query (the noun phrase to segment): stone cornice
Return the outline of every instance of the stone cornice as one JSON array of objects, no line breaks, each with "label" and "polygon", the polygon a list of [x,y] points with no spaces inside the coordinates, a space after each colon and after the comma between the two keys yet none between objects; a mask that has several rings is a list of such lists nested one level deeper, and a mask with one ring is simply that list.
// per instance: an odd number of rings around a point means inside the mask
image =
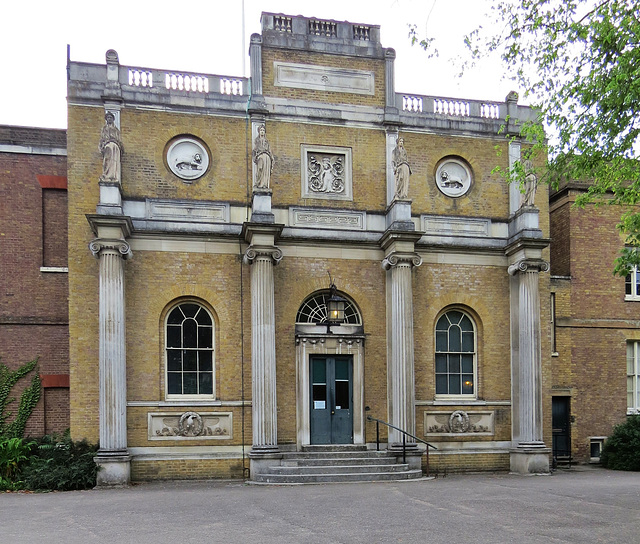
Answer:
[{"label": "stone cornice", "polygon": [[414,243],[418,242],[424,233],[423,232],[402,230],[388,229],[384,233],[380,239],[379,244],[382,249],[385,250],[391,246],[395,242],[407,242]]},{"label": "stone cornice", "polygon": [[129,216],[115,215],[91,214],[86,214],[86,217],[90,225],[93,232],[96,236],[99,236],[99,229],[104,227],[109,228],[120,227],[123,238],[128,238],[133,231],[133,224],[131,219]]}]

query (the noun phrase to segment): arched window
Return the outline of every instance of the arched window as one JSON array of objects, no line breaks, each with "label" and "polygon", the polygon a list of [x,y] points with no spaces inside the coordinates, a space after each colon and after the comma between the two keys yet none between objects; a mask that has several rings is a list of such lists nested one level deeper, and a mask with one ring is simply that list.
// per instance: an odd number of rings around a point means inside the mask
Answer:
[{"label": "arched window", "polygon": [[166,386],[167,396],[206,396],[210,398],[214,398],[214,368],[213,319],[207,310],[202,306],[194,302],[184,302],[173,308],[168,314],[166,324]]},{"label": "arched window", "polygon": [[[330,290],[315,293],[307,298],[300,307],[296,317],[296,323],[301,324],[320,324],[325,323],[328,317],[327,302],[330,296]],[[346,298],[344,294],[339,294],[345,299],[344,318],[343,324],[348,325],[362,325],[362,320],[359,312],[355,304]]]},{"label": "arched window", "polygon": [[436,386],[436,395],[463,396],[473,396],[477,395],[476,382],[476,341],[475,326],[470,316],[459,310],[450,310],[443,314],[437,321],[435,334],[436,338],[435,368]]}]

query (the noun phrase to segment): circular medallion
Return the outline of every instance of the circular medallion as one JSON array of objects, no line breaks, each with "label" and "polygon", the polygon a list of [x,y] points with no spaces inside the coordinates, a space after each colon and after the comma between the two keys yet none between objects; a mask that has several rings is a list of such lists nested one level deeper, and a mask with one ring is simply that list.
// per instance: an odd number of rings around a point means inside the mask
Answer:
[{"label": "circular medallion", "polygon": [[439,190],[448,197],[456,198],[465,195],[470,189],[472,181],[472,176],[471,171],[467,164],[460,159],[452,158],[448,158],[439,165],[436,170],[436,184]]},{"label": "circular medallion", "polygon": [[457,410],[452,413],[449,419],[449,429],[451,433],[464,433],[469,431],[469,417],[467,413],[461,410]]},{"label": "circular medallion", "polygon": [[191,138],[179,138],[172,143],[168,148],[166,154],[166,161],[169,168],[174,174],[183,180],[188,183],[192,182],[203,176],[209,166],[209,155],[203,144],[196,140]]},{"label": "circular medallion", "polygon": [[182,436],[198,436],[203,433],[204,426],[202,418],[198,413],[189,411],[184,413],[180,418],[178,425],[178,434]]}]

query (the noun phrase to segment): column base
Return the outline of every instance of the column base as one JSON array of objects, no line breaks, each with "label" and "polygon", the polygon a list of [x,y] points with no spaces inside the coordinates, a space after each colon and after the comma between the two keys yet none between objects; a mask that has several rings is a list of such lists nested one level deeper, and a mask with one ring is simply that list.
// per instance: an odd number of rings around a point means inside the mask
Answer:
[{"label": "column base", "polygon": [[94,459],[99,468],[97,476],[96,488],[117,487],[128,486],[130,483],[130,467],[131,457],[126,450],[118,450],[114,451],[104,450],[98,452]]},{"label": "column base", "polygon": [[545,447],[544,443],[520,443],[517,448],[510,450],[510,473],[526,475],[537,474],[548,474],[550,471],[549,457],[552,449]]},{"label": "column base", "polygon": [[277,446],[253,446],[249,453],[250,463],[250,477],[253,481],[257,474],[269,473],[269,467],[280,466],[283,455],[280,451]]}]

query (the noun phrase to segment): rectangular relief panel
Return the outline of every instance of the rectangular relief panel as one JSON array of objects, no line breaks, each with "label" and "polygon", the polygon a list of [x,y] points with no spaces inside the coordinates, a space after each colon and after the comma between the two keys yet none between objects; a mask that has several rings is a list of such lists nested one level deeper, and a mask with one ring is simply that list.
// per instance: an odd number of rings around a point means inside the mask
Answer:
[{"label": "rectangular relief panel", "polygon": [[333,210],[322,210],[306,208],[290,208],[289,212],[290,216],[290,225],[293,227],[303,227],[348,230],[366,230],[366,212],[357,212]]},{"label": "rectangular relief panel", "polygon": [[146,213],[148,218],[154,220],[189,222],[229,223],[229,205],[225,204],[210,202],[184,201],[152,199],[147,199],[146,204]]},{"label": "rectangular relief panel", "polygon": [[374,72],[370,71],[301,64],[279,62],[274,61],[274,86],[355,94],[368,95],[374,96],[375,92]]},{"label": "rectangular relief panel", "polygon": [[467,218],[457,218],[445,216],[430,216],[422,215],[422,229],[427,235],[454,236],[475,236],[488,237],[490,234],[491,222],[489,219]]},{"label": "rectangular relief panel", "polygon": [[302,165],[301,180],[302,184],[301,191],[301,198],[311,198],[333,200],[353,200],[352,181],[352,148],[323,146],[313,146],[301,144],[301,159]]},{"label": "rectangular relief panel", "polygon": [[473,436],[490,436],[494,434],[494,411],[478,411],[468,412],[461,410],[456,410],[452,412],[438,411],[424,411],[424,434],[428,436],[456,436],[460,435]]},{"label": "rectangular relief panel", "polygon": [[188,411],[186,412],[174,412],[148,413],[148,440],[219,440],[232,438],[232,412],[202,412]]}]

